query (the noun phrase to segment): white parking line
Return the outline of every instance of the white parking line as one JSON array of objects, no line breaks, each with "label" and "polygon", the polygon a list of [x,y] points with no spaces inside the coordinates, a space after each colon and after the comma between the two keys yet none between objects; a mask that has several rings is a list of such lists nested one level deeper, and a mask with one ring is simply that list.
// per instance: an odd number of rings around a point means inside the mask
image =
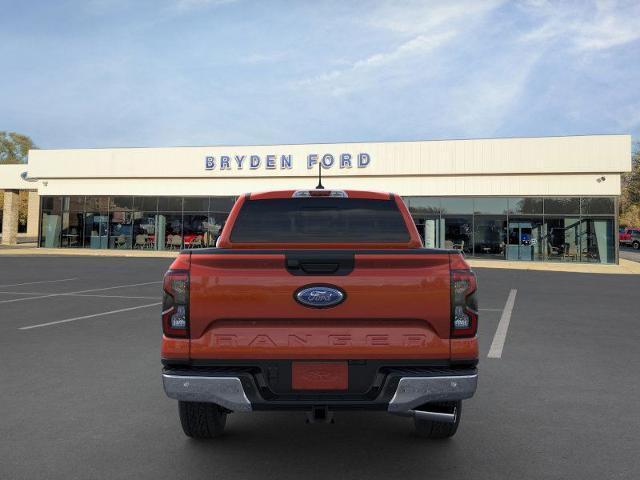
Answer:
[{"label": "white parking line", "polygon": [[135,310],[145,308],[161,305],[162,302],[156,302],[156,303],[126,308],[111,311],[88,315],[50,322],[22,327],[19,328],[19,330],[26,330],[70,322],[92,318]]},{"label": "white parking line", "polygon": [[51,280],[39,281],[29,282],[14,284],[10,284],[0,285],[0,288],[12,287],[19,286],[36,284],[49,283],[63,282],[76,280],[79,278],[75,277],[73,278],[62,279],[56,280]]},{"label": "white parking line", "polygon": [[488,358],[501,358],[502,353],[513,309],[517,292],[517,289],[511,289],[504,308],[488,354]]},{"label": "white parking line", "polygon": [[0,304],[9,303],[32,300],[62,296],[73,294],[89,293],[89,292],[109,290],[114,289],[130,287],[147,285],[156,284],[162,283],[162,281],[155,281],[151,282],[146,282],[134,284],[116,285],[116,286],[100,288],[90,289],[72,292],[58,293],[22,298],[5,300],[1,300]]},{"label": "white parking line", "polygon": [[[111,298],[126,299],[157,299],[159,296],[136,296],[114,295],[87,294],[74,293],[60,293],[59,296],[89,297]],[[44,296],[49,295],[45,292],[22,292],[0,291],[0,295],[16,295],[39,296]]]}]

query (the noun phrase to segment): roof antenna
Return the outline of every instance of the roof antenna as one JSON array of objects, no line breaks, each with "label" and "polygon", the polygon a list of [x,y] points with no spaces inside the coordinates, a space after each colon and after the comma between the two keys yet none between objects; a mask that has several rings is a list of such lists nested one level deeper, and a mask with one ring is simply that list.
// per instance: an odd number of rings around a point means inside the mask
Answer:
[{"label": "roof antenna", "polygon": [[319,171],[318,184],[316,187],[316,189],[324,189],[324,187],[322,184],[322,161],[320,161],[319,164]]}]

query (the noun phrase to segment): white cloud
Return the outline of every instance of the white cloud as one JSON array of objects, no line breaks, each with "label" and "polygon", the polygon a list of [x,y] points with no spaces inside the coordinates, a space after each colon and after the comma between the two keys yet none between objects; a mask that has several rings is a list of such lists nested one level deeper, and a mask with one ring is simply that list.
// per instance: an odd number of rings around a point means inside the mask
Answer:
[{"label": "white cloud", "polygon": [[220,6],[237,2],[239,0],[175,0],[175,7],[177,10],[186,11],[208,7]]},{"label": "white cloud", "polygon": [[368,22],[373,26],[395,32],[413,35],[426,33],[442,27],[461,26],[456,23],[462,20],[481,16],[501,5],[505,0],[458,0],[454,2],[445,0],[406,0],[401,2],[397,1],[387,0],[371,13]]},{"label": "white cloud", "polygon": [[372,11],[365,20],[366,24],[379,33],[393,36],[385,42],[388,46],[366,57],[352,61],[341,68],[319,74],[296,83],[296,87],[307,87],[328,92],[333,95],[341,95],[364,89],[382,82],[406,82],[412,69],[423,70],[421,63],[434,55],[450,42],[459,37],[465,35],[470,25],[481,21],[484,16],[501,4],[504,0],[495,0],[480,2],[472,0],[461,0],[454,3],[441,0],[429,1],[386,1]]},{"label": "white cloud", "polygon": [[558,41],[570,46],[578,52],[605,50],[630,43],[640,39],[640,2],[632,1],[622,6],[616,1],[598,1],[593,5],[563,2],[554,3],[539,0],[525,2],[521,4],[525,12],[532,17],[541,19],[541,25],[532,31],[522,35],[521,40],[528,42],[547,42]]},{"label": "white cloud", "polygon": [[492,136],[497,131],[504,126],[505,119],[510,118],[514,108],[526,90],[527,84],[537,63],[541,56],[540,52],[512,52],[495,65],[484,66],[473,72],[472,76],[452,88],[447,97],[445,107],[446,111],[441,117],[444,124],[458,131],[464,132],[464,136]]},{"label": "white cloud", "polygon": [[397,47],[387,52],[377,53],[363,59],[354,62],[344,68],[325,73],[313,78],[303,80],[297,84],[304,87],[325,88],[335,95],[345,94],[355,90],[359,90],[377,81],[379,75],[385,75],[380,71],[389,68],[398,68],[398,64],[410,60],[416,56],[424,55],[440,47],[454,36],[454,32],[450,31],[431,35],[419,35],[401,44]]},{"label": "white cloud", "polygon": [[267,64],[280,62],[284,60],[289,56],[289,52],[285,51],[273,51],[271,52],[255,52],[240,58],[239,61],[244,64]]}]

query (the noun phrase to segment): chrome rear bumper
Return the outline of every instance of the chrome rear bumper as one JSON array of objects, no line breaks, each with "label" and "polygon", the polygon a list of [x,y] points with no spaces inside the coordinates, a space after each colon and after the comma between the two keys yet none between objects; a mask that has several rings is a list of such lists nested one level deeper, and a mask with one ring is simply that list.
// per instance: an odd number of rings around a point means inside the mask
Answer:
[{"label": "chrome rear bumper", "polygon": [[[477,374],[471,375],[427,376],[402,376],[399,380],[393,396],[389,399],[393,390],[386,396],[383,390],[379,397],[370,401],[371,406],[377,405],[394,414],[415,416],[425,414],[415,409],[429,403],[462,400],[473,396],[477,387]],[[210,376],[162,373],[164,389],[168,397],[182,401],[215,403],[235,412],[246,412],[254,410],[250,397],[259,405],[260,409],[270,409],[270,401],[263,398],[258,394],[257,389],[246,391],[240,378],[236,376]],[[334,398],[326,404],[332,409],[338,406],[349,405],[349,400],[342,400]],[[293,407],[301,406],[311,401],[298,398],[287,403]],[[309,405],[317,405],[325,403],[317,398]]]},{"label": "chrome rear bumper", "polygon": [[399,383],[394,396],[389,403],[388,410],[391,413],[400,413],[408,412],[424,404],[433,402],[456,401],[471,398],[475,393],[477,386],[477,374],[472,375],[424,377],[404,377],[400,379]]},{"label": "chrome rear bumper", "polygon": [[188,376],[163,374],[163,381],[164,389],[168,397],[182,401],[203,402],[215,403],[232,411],[247,412],[252,410],[251,404],[245,393],[239,378],[235,377],[218,377]]}]

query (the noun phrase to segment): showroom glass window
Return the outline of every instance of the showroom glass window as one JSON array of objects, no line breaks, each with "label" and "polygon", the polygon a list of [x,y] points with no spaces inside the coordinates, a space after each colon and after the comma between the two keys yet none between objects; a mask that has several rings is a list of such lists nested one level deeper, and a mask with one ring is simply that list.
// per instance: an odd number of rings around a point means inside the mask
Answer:
[{"label": "showroom glass window", "polygon": [[512,261],[542,261],[545,257],[545,243],[543,215],[543,199],[539,197],[509,197],[508,202],[507,249],[505,259]]},{"label": "showroom glass window", "polygon": [[183,243],[183,230],[182,207],[183,197],[159,197],[158,202],[158,213],[156,219],[156,250],[181,250]]},{"label": "showroom glass window", "polygon": [[609,197],[583,197],[581,200],[581,212],[580,261],[585,262],[610,263],[615,262],[615,244],[617,240],[617,236],[614,232],[615,226],[615,202],[613,198]]},{"label": "showroom glass window", "polygon": [[474,245],[473,251],[475,256],[483,258],[500,259],[504,259],[507,251],[507,221],[508,199],[499,197],[490,197],[486,198],[474,198],[474,233],[473,237]]},{"label": "showroom glass window", "polygon": [[61,247],[78,248],[83,247],[84,237],[84,206],[85,196],[71,196],[69,197],[62,197],[62,205],[63,209],[62,218],[61,243]]},{"label": "showroom glass window", "polygon": [[185,197],[183,203],[184,214],[183,217],[183,236],[184,248],[201,248],[207,245],[207,228],[209,220],[209,197]]},{"label": "showroom glass window", "polygon": [[132,224],[132,243],[133,249],[143,250],[145,249],[152,250],[156,249],[156,221],[157,215],[158,197],[154,196],[147,196],[143,197],[134,197],[133,201]]},{"label": "showroom glass window", "polygon": [[544,235],[546,260],[551,261],[580,261],[581,232],[580,201],[579,197],[547,197],[543,201],[544,219],[543,231]]},{"label": "showroom glass window", "polygon": [[467,255],[473,255],[473,198],[443,198],[441,201],[441,217],[443,221],[444,239],[444,248],[461,250]]},{"label": "showroom glass window", "polygon": [[60,247],[61,241],[62,217],[62,197],[45,197],[41,197],[41,214],[40,239],[39,243],[41,247],[52,248]]},{"label": "showroom glass window", "polygon": [[109,249],[131,249],[132,243],[132,233],[133,227],[132,222],[133,200],[133,196],[111,196],[109,204]]}]

